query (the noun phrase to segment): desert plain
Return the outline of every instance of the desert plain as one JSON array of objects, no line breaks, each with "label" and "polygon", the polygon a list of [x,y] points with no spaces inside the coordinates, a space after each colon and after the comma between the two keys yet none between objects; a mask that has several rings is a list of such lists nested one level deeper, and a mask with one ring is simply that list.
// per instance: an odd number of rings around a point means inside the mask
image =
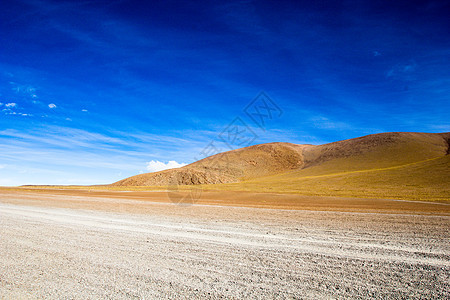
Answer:
[{"label": "desert plain", "polygon": [[262,0],[196,1],[0,0],[0,275],[0,300],[45,299],[364,299],[450,299],[450,73],[450,1],[266,1]]},{"label": "desert plain", "polygon": [[[126,299],[164,299],[187,298],[234,299],[256,298],[283,299],[338,299],[347,298],[410,299],[414,298],[448,299],[450,295],[450,245],[449,241],[450,207],[447,202],[430,202],[378,199],[371,199],[223,191],[204,191],[194,203],[177,202],[168,191],[119,191],[80,189],[3,188],[0,192],[0,299],[94,299],[103,298]],[[181,200],[187,192],[179,192]]]}]

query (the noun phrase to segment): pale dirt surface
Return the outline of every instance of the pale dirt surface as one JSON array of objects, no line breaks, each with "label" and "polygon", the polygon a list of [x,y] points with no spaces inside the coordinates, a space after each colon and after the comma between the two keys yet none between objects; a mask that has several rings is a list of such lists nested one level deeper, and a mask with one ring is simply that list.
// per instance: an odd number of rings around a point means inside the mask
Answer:
[{"label": "pale dirt surface", "polygon": [[[74,192],[70,194],[46,193],[2,192],[0,196],[0,299],[97,299],[102,298],[125,299],[186,298],[267,299],[340,299],[344,298],[411,299],[448,299],[450,295],[450,220],[448,204],[402,202],[370,201],[363,205],[361,200],[345,202],[331,210],[321,210],[323,203],[315,204],[303,205],[304,209],[272,209],[208,205],[204,204],[187,206],[173,204],[158,193],[146,200],[123,193],[116,197],[94,197]],[[211,202],[221,197],[210,194]]]}]

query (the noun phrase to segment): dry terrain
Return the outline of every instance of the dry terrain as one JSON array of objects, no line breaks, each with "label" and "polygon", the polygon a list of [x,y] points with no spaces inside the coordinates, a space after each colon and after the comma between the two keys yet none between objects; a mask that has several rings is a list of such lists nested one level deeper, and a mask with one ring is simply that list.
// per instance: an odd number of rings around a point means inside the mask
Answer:
[{"label": "dry terrain", "polygon": [[448,299],[450,288],[450,207],[448,203],[423,202],[269,194],[226,192],[204,192],[194,205],[175,205],[176,199],[166,192],[121,192],[95,190],[1,189],[0,194],[0,299],[88,299],[109,298],[120,299],[191,298],[234,299],[257,298],[300,299],[368,298],[387,299]]},{"label": "dry terrain", "polygon": [[190,189],[189,186],[201,185],[202,189],[232,191],[291,193],[313,196],[332,196],[370,198],[383,198],[428,201],[450,201],[450,133],[417,133],[397,132],[376,134],[322,145],[299,145],[287,143],[273,143],[257,145],[214,155],[181,168],[133,176],[112,184],[108,189],[155,189],[176,187],[182,189]]}]

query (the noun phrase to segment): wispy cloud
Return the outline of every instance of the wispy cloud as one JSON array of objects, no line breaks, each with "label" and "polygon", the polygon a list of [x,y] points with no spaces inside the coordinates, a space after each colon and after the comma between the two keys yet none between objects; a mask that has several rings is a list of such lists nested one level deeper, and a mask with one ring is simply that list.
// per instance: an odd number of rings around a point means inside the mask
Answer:
[{"label": "wispy cloud", "polygon": [[[9,169],[8,178],[16,178],[10,180],[8,184],[49,183],[53,182],[69,184],[67,180],[71,178],[79,178],[78,184],[86,183],[86,173],[93,172],[89,179],[91,184],[102,183],[110,183],[137,174],[142,170],[143,166],[147,166],[149,171],[164,168],[173,168],[185,165],[176,161],[191,161],[198,150],[197,145],[203,144],[201,142],[167,136],[142,133],[133,138],[125,132],[119,134],[115,132],[98,133],[75,128],[56,126],[45,126],[29,130],[25,133],[18,130],[8,129],[0,131],[0,143],[2,147],[0,154],[0,160],[2,164],[14,165],[18,167]],[[19,171],[30,175],[38,173],[42,174],[38,182],[31,177],[23,176]],[[168,157],[174,157],[173,161],[162,163]],[[122,172],[121,176],[117,175]],[[58,170],[55,174],[54,170]]]},{"label": "wispy cloud", "polygon": [[429,126],[431,130],[438,132],[450,132],[450,124],[443,124],[441,125],[431,125]]},{"label": "wispy cloud", "polygon": [[353,127],[351,125],[341,121],[334,121],[329,119],[329,118],[322,116],[317,116],[310,119],[316,128],[322,129],[337,130],[345,130],[350,129]]},{"label": "wispy cloud", "polygon": [[35,95],[36,90],[37,89],[29,85],[24,85],[18,84],[14,82],[10,82],[10,83],[12,86],[12,90],[16,92],[17,93],[21,93],[29,95]]},{"label": "wispy cloud", "polygon": [[413,74],[416,70],[418,66],[416,62],[414,61],[409,61],[411,62],[396,65],[387,71],[386,76],[387,77],[392,79],[396,79],[409,80],[413,79]]},{"label": "wispy cloud", "polygon": [[51,103],[47,105],[49,106],[48,107],[51,109],[53,109],[57,107],[55,104]]},{"label": "wispy cloud", "polygon": [[12,111],[5,111],[5,115],[14,115],[28,117],[34,116],[31,114],[23,113]]}]

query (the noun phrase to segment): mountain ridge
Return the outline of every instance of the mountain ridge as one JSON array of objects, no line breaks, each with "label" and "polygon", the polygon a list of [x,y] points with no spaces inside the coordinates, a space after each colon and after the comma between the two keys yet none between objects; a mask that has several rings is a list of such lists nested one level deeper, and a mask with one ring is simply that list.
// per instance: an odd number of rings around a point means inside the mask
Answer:
[{"label": "mountain ridge", "polygon": [[319,145],[307,145],[279,142],[260,144],[221,153],[200,160],[180,168],[136,175],[111,184],[118,187],[135,186],[195,185],[228,184],[235,184],[249,182],[269,177],[273,178],[315,176],[337,173],[346,173],[376,169],[384,169],[389,170],[390,167],[401,166],[430,159],[442,157],[450,154],[450,132],[442,133],[392,132],[375,134]]}]

